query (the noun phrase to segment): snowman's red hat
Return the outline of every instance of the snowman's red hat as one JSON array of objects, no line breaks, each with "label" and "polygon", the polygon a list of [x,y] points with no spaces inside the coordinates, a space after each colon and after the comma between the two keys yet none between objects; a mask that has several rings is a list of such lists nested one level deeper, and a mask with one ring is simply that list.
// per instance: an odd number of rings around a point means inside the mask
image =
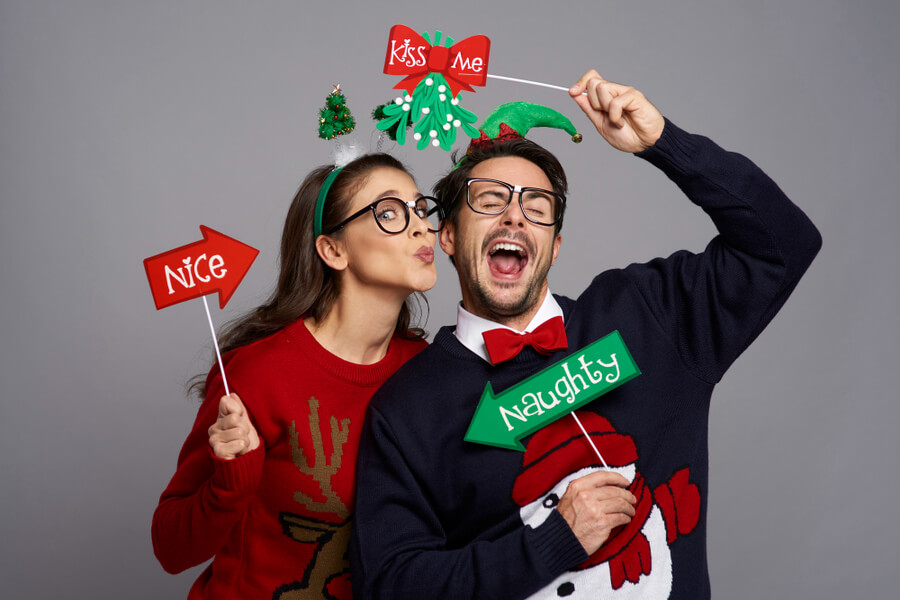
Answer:
[{"label": "snowman's red hat", "polygon": [[[513,500],[522,507],[545,495],[550,487],[572,473],[585,468],[602,466],[594,451],[573,419],[568,416],[558,420],[537,432],[529,441],[523,460],[523,470],[514,484]],[[621,467],[637,462],[637,452],[633,439],[629,436],[618,433],[604,417],[588,411],[577,411],[578,417],[606,462],[611,467]]]}]

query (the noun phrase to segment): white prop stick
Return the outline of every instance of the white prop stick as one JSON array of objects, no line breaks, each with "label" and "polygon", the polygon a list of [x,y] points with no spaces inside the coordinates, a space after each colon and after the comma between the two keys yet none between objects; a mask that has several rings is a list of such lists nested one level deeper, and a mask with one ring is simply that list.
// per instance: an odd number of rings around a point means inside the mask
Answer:
[{"label": "white prop stick", "polygon": [[606,469],[610,469],[609,468],[590,436],[575,413],[574,411],[570,413],[587,439],[593,449],[603,465]]},{"label": "white prop stick", "polygon": [[[568,92],[570,88],[529,80],[496,75],[488,73],[486,76],[490,78],[538,86]],[[584,435],[605,468],[610,469],[595,444],[577,416],[574,411],[570,413],[575,420]],[[586,90],[581,94],[586,95]]]},{"label": "white prop stick", "polygon": [[[568,92],[570,88],[529,80],[496,75],[488,73],[486,77],[508,81],[527,84],[559,90]],[[583,94],[587,94],[586,90]]]},{"label": "white prop stick", "polygon": [[220,369],[226,393],[226,395],[231,395],[225,374],[223,363],[216,334],[212,320],[206,296],[203,296],[202,298],[209,324]]}]

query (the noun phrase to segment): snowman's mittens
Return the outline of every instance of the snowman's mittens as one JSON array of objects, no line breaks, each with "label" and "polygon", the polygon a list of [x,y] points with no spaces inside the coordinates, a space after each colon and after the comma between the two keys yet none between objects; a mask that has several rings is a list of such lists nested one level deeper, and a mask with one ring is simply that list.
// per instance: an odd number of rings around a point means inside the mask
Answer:
[{"label": "snowman's mittens", "polygon": [[620,589],[626,580],[634,584],[638,583],[642,575],[649,575],[651,571],[651,549],[648,541],[643,533],[638,533],[620,553],[609,559],[609,566],[611,581],[613,589]]},{"label": "snowman's mittens", "polygon": [[654,489],[654,499],[663,513],[667,531],[667,542],[672,543],[680,535],[685,535],[693,531],[699,520],[701,499],[698,486],[689,480],[689,468],[684,468],[675,473],[668,482],[661,485]]}]

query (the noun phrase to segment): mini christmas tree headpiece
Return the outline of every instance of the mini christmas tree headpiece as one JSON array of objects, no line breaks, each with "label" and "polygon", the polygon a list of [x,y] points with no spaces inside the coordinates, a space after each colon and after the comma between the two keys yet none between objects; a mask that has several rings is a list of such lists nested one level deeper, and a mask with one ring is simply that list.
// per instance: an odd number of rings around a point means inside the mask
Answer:
[{"label": "mini christmas tree headpiece", "polygon": [[571,135],[573,142],[578,143],[582,141],[582,135],[578,133],[571,120],[558,111],[542,105],[525,102],[509,102],[499,106],[485,119],[480,128],[481,135],[470,142],[467,154],[476,148],[481,148],[508,140],[524,138],[530,129],[534,127],[548,127],[562,129]]},{"label": "mini christmas tree headpiece", "polygon": [[333,91],[326,98],[325,107],[320,110],[318,134],[320,138],[328,140],[351,132],[355,126],[355,121],[351,114],[339,83],[333,86]]},{"label": "mini christmas tree headpiece", "polygon": [[[355,127],[355,121],[350,112],[339,82],[327,97],[325,107],[319,112],[319,127],[318,134],[320,138],[328,140],[350,133]],[[314,225],[315,238],[322,234],[322,222],[325,200],[332,185],[344,166],[356,158],[359,154],[353,146],[348,149],[338,142],[333,150],[335,167],[326,178],[318,194],[315,208]]]}]

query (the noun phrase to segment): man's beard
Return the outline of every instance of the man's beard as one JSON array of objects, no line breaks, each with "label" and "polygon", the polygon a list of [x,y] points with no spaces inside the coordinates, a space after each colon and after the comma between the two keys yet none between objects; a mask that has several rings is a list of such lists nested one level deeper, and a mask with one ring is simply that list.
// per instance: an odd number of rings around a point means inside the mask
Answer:
[{"label": "man's beard", "polygon": [[[480,306],[492,315],[499,317],[514,317],[526,313],[541,301],[541,294],[549,269],[549,265],[546,268],[536,271],[527,286],[518,297],[511,298],[505,302],[493,295],[492,289],[476,280],[471,287],[472,292]],[[495,287],[510,288],[516,287],[520,282],[511,282],[507,284],[495,284]]]}]

